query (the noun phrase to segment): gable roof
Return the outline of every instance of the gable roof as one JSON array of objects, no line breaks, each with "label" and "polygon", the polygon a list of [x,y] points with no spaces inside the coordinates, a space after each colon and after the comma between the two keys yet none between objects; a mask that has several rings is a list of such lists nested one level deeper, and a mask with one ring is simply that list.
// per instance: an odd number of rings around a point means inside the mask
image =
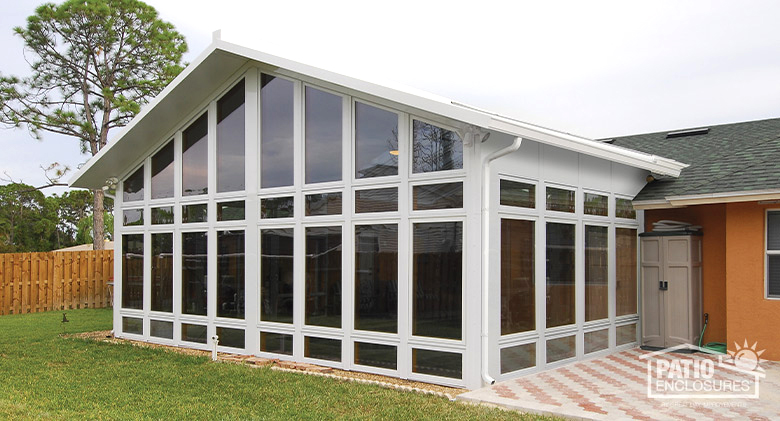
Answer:
[{"label": "gable roof", "polygon": [[686,165],[673,160],[612,145],[534,125],[462,104],[424,92],[393,88],[353,78],[247,48],[220,40],[217,32],[211,45],[138,114],[121,132],[83,166],[69,182],[69,186],[97,189],[105,185],[107,178],[121,176],[161,141],[161,137],[173,132],[184,119],[195,111],[195,107],[231,78],[248,63],[255,62],[332,84],[397,103],[403,110],[421,110],[485,129],[496,131],[666,175],[677,176]]},{"label": "gable roof", "polygon": [[655,181],[648,183],[633,201],[636,208],[664,208],[697,204],[775,199],[780,198],[780,118],[709,126],[707,133],[667,138],[668,131],[614,138],[612,144],[653,154],[660,153],[690,164],[677,178],[657,176]]}]

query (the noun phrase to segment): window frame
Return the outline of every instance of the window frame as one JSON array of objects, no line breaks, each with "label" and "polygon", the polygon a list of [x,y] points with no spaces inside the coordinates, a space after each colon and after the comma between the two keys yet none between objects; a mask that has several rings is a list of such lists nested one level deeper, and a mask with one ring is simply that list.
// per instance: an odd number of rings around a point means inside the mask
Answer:
[{"label": "window frame", "polygon": [[[776,208],[771,209],[766,209],[764,217],[764,291],[764,300],[780,301],[780,295],[769,295],[769,285],[770,281],[769,276],[769,256],[771,255],[780,256],[780,249],[776,250],[768,250],[769,224],[769,213],[776,213],[780,214],[780,209]],[[780,282],[779,278],[776,282]]]}]

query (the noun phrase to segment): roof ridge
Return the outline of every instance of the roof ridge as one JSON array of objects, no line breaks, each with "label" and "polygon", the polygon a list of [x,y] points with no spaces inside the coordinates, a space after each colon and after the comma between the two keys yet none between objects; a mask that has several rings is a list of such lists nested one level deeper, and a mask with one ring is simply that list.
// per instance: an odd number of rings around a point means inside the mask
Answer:
[{"label": "roof ridge", "polygon": [[706,124],[682,128],[678,128],[648,132],[638,133],[616,136],[609,136],[595,139],[595,140],[602,141],[610,139],[616,140],[641,136],[646,136],[663,134],[675,131],[683,131],[701,128],[707,128],[711,129],[726,126],[730,126],[746,124],[751,124],[774,120],[778,120],[780,123],[780,117],[774,117],[770,118],[763,118],[754,120],[730,122],[731,123],[711,124]]}]

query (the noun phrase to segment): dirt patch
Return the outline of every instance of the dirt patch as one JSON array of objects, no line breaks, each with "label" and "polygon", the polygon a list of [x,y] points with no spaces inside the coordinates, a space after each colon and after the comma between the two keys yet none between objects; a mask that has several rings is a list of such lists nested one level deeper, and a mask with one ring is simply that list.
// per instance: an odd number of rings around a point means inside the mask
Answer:
[{"label": "dirt patch", "polygon": [[[253,367],[269,367],[274,370],[303,373],[344,380],[377,385],[384,387],[408,391],[438,395],[453,399],[456,395],[467,392],[467,390],[408,380],[375,374],[344,370],[312,364],[265,358],[247,355],[224,353],[218,353],[218,361],[228,363],[247,365]],[[196,356],[211,356],[211,352],[208,351],[157,344],[140,341],[116,338],[111,331],[97,331],[75,334],[65,335],[65,337],[86,339],[116,344],[123,343],[146,348],[164,349],[171,352]]]}]

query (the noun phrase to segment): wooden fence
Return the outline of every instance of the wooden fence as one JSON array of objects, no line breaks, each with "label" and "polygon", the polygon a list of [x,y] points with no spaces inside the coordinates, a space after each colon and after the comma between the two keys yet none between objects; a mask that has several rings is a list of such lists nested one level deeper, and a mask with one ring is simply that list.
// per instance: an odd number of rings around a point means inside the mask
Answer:
[{"label": "wooden fence", "polygon": [[0,254],[0,315],[28,313],[56,310],[80,308],[97,308],[109,306],[110,294],[108,282],[113,282],[113,250],[100,250],[96,251],[27,253],[16,253]]}]

